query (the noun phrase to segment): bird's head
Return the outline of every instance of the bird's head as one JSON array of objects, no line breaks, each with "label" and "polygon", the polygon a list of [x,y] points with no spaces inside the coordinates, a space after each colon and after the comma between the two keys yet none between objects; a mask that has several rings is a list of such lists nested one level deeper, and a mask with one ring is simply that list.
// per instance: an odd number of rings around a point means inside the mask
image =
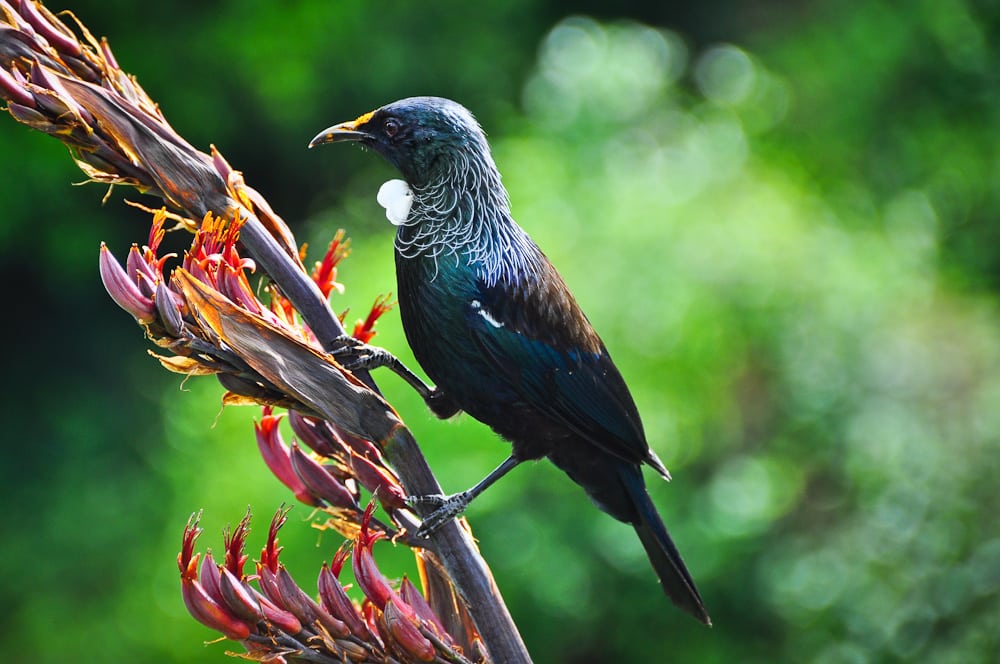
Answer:
[{"label": "bird's head", "polygon": [[319,133],[310,143],[310,148],[320,144],[347,141],[358,142],[378,152],[400,171],[406,181],[412,186],[423,186],[445,177],[458,166],[472,159],[492,164],[485,136],[479,124],[469,111],[457,102],[437,97],[413,97],[397,101],[365,114],[354,120],[332,126]]}]

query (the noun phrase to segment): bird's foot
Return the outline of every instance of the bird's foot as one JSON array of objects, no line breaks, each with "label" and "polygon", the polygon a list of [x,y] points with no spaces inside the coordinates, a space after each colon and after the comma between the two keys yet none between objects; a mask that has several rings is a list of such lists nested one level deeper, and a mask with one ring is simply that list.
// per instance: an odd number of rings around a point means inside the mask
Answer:
[{"label": "bird's foot", "polygon": [[463,513],[471,500],[472,496],[468,491],[448,496],[440,494],[407,497],[407,502],[410,506],[429,505],[433,507],[434,511],[423,517],[421,525],[417,532],[417,537],[426,538],[450,520],[457,517]]},{"label": "bird's foot", "polygon": [[382,367],[387,367],[401,377],[423,397],[430,407],[439,417],[446,418],[458,412],[459,408],[452,400],[428,385],[419,377],[406,367],[402,362],[386,349],[364,343],[348,335],[342,335],[335,340],[336,347],[329,352],[348,371],[371,370]]},{"label": "bird's foot", "polygon": [[350,371],[369,370],[392,365],[399,362],[390,352],[380,347],[370,345],[348,335],[343,335],[335,340],[336,346],[330,353],[343,367]]}]

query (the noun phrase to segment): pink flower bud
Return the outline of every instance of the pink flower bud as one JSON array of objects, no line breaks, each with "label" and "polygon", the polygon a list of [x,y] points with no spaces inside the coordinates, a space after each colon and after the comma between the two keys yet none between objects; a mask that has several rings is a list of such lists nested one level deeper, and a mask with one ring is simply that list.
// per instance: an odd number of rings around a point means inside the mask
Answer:
[{"label": "pink flower bud", "polygon": [[65,34],[54,26],[39,10],[33,2],[22,2],[20,12],[37,31],[42,36],[57,50],[76,57],[80,56],[81,50],[79,42]]},{"label": "pink flower bud", "polygon": [[242,272],[225,263],[221,263],[218,267],[217,285],[219,292],[236,304],[258,315],[263,311],[262,306],[253,293]]},{"label": "pink flower bud", "polygon": [[184,325],[182,316],[178,308],[177,302],[172,291],[170,290],[165,281],[161,279],[157,284],[154,301],[160,320],[164,327],[171,336],[178,339],[182,334]]},{"label": "pink flower bud", "polygon": [[136,244],[132,244],[126,260],[126,271],[131,279],[136,283],[139,289],[144,295],[148,297],[152,296],[156,283],[160,281],[160,277],[148,264],[145,260],[142,253]]},{"label": "pink flower bud", "polygon": [[34,97],[24,89],[14,77],[0,66],[0,96],[2,96],[10,101],[32,110],[35,106]]},{"label": "pink flower bud", "polygon": [[156,319],[154,302],[144,295],[113,256],[103,242],[100,249],[99,265],[102,281],[108,293],[118,305],[132,315],[141,323],[150,323]]}]

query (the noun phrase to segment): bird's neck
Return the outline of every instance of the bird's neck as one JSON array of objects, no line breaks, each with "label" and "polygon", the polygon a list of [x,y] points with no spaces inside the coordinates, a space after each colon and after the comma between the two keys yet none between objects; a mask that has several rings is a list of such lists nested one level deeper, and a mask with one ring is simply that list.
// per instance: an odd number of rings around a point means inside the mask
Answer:
[{"label": "bird's neck", "polygon": [[524,261],[534,258],[537,248],[511,217],[508,196],[492,158],[488,155],[459,153],[457,157],[449,160],[437,176],[424,185],[411,186],[413,200],[406,222],[399,227],[395,241],[396,250],[401,258],[433,262],[433,274],[452,266],[458,268],[469,266],[475,268],[489,285],[525,270]]}]

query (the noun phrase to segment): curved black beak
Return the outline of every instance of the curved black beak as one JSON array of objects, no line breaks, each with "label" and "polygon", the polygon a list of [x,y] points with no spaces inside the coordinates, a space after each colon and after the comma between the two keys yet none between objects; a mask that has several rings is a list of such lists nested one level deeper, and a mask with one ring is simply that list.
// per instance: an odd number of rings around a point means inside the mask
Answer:
[{"label": "curved black beak", "polygon": [[356,119],[351,121],[341,123],[330,127],[322,131],[310,141],[308,147],[311,148],[321,144],[350,141],[360,141],[366,138],[372,138],[370,134],[359,129],[371,118],[372,113],[368,113]]}]

